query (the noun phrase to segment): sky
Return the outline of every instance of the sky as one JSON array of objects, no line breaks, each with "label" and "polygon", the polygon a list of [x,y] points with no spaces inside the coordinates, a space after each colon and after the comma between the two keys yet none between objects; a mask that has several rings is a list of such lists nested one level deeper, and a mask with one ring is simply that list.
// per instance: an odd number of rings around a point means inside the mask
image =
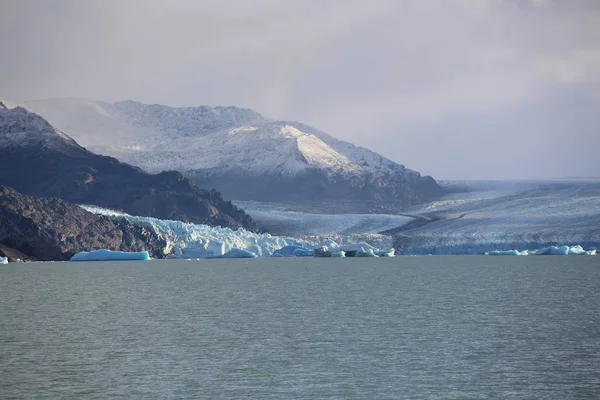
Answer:
[{"label": "sky", "polygon": [[132,100],[176,106],[229,105],[251,108],[270,118],[300,121],[361,146],[367,147],[422,173],[441,179],[547,179],[569,177],[600,177],[600,0],[133,0],[0,0],[0,99],[29,100],[53,97],[78,97],[108,101]]}]

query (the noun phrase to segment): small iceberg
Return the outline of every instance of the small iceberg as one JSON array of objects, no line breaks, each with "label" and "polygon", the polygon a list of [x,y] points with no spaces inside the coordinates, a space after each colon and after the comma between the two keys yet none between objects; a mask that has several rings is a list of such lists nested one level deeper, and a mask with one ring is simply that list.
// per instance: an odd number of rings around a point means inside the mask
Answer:
[{"label": "small iceberg", "polygon": [[149,252],[145,251],[137,252],[133,252],[113,251],[105,249],[100,249],[102,250],[98,250],[87,252],[83,251],[77,253],[71,257],[70,261],[117,261],[150,260]]},{"label": "small iceberg", "polygon": [[209,258],[213,258],[216,256],[214,251],[203,248],[195,247],[186,247],[167,257],[173,259],[194,259]]},{"label": "small iceberg", "polygon": [[219,258],[258,258],[257,254],[256,254],[248,250],[235,248],[230,250],[224,254],[218,257]]},{"label": "small iceberg", "polygon": [[513,250],[501,251],[498,250],[494,251],[487,252],[484,254],[491,256],[514,256],[527,255],[527,251],[522,253],[517,250]]},{"label": "small iceberg", "polygon": [[0,265],[7,264],[8,264],[8,258],[6,257],[0,257]]},{"label": "small iceberg", "polygon": [[332,252],[331,255],[332,258],[345,258],[346,256],[344,251],[343,250],[339,250],[339,251]]},{"label": "small iceberg", "polygon": [[356,251],[355,257],[378,257],[378,255],[370,248],[366,249]]},{"label": "small iceberg", "polygon": [[519,256],[542,255],[596,255],[596,249],[585,250],[580,244],[575,246],[552,246],[535,250],[525,250],[521,251],[515,250],[499,250],[486,252],[485,255],[496,256]]},{"label": "small iceberg", "polygon": [[396,249],[392,248],[386,251],[380,250],[376,250],[375,254],[380,257],[395,257],[395,250]]},{"label": "small iceberg", "polygon": [[296,245],[289,245],[281,248],[273,252],[272,256],[277,257],[311,257],[314,255],[314,251],[310,249]]}]

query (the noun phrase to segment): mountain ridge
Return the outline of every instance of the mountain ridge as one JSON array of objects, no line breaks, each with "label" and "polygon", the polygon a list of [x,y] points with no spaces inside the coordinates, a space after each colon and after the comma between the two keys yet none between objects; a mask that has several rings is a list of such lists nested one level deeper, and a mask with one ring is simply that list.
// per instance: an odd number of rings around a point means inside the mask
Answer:
[{"label": "mountain ridge", "polygon": [[[201,186],[215,187],[231,198],[242,200],[264,200],[265,194],[252,189],[253,185],[269,191],[268,200],[326,200],[340,198],[340,188],[345,199],[385,203],[401,208],[439,197],[444,191],[431,177],[426,177],[372,151],[338,139],[324,132],[299,122],[271,120],[252,110],[235,107],[171,107],[155,104],[145,104],[130,100],[114,103],[77,99],[50,99],[25,102],[25,106],[42,115],[73,136],[85,147],[102,154],[109,155],[153,173],[165,170],[176,170],[195,180]],[[267,186],[263,180],[276,180]],[[289,190],[295,185],[299,190]]]},{"label": "mountain ridge", "polygon": [[123,210],[129,214],[228,227],[235,229],[242,227],[252,230],[258,230],[256,223],[244,212],[222,197],[218,191],[201,189],[178,172],[168,171],[154,175],[146,173],[139,168],[119,161],[112,157],[97,155],[82,147],[69,136],[58,130],[40,116],[21,107],[9,108],[1,106],[0,114],[0,184],[8,186],[26,195],[57,197],[76,204],[90,204]]}]

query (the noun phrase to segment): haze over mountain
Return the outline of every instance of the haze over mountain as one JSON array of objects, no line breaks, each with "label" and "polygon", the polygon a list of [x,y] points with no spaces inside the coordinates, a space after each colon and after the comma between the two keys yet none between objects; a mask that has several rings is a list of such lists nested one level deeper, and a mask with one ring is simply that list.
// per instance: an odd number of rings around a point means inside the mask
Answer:
[{"label": "haze over mountain", "polygon": [[126,99],[177,106],[232,105],[256,110],[276,120],[297,120],[323,130],[338,138],[365,147],[437,179],[526,179],[600,175],[600,159],[594,149],[600,147],[598,112],[600,105],[600,4],[597,0],[378,0],[306,0],[205,1],[123,0],[0,1],[0,89],[5,97],[22,100],[55,97],[82,97],[113,102]]},{"label": "haze over mountain", "polygon": [[196,180],[201,187],[217,188],[230,198],[241,200],[297,201],[329,200],[366,202],[389,208],[401,208],[439,197],[443,192],[431,177],[425,177],[369,150],[337,139],[321,131],[297,122],[270,120],[251,110],[234,107],[198,107],[174,108],[161,105],[148,105],[133,101],[110,103],[80,99],[50,99],[38,101],[26,101],[25,105],[74,137],[79,143],[98,153],[113,156],[153,173],[168,170],[177,170]]}]

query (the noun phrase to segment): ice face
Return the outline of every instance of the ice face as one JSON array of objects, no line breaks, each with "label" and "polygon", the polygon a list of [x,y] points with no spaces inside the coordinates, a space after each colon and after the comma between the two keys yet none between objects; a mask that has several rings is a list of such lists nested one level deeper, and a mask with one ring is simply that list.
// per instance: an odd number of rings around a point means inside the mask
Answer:
[{"label": "ice face", "polygon": [[[370,252],[376,255],[394,256],[394,250],[380,250],[366,242],[362,241],[353,244],[341,245],[331,239],[319,238],[314,240],[254,233],[243,229],[234,230],[226,228],[145,217],[131,216],[120,212],[92,206],[81,206],[85,209],[93,213],[107,216],[111,218],[125,218],[131,222],[156,232],[168,241],[168,250],[172,250],[171,258],[216,258],[228,255],[243,254],[238,251],[246,251],[254,254],[259,257],[279,256],[290,257],[314,257],[314,248],[320,246],[325,247],[329,250],[349,250]],[[385,244],[381,249],[388,249],[391,247]]]},{"label": "ice face", "polygon": [[132,260],[148,260],[150,259],[148,251],[137,252],[133,252],[111,251],[106,249],[97,250],[88,252],[80,252],[75,254],[69,261],[109,261]]},{"label": "ice face", "polygon": [[281,236],[274,236],[267,233],[263,234],[250,232],[244,229],[240,229],[235,231],[229,228],[215,227],[211,226],[145,217],[130,216],[119,212],[91,206],[83,206],[83,208],[91,212],[115,218],[123,217],[134,223],[155,231],[163,237],[167,239],[175,257],[188,258],[201,258],[221,256],[234,249],[247,250],[261,257],[271,256],[277,250],[289,246],[294,246],[298,248],[311,249],[320,243],[313,241]]}]

